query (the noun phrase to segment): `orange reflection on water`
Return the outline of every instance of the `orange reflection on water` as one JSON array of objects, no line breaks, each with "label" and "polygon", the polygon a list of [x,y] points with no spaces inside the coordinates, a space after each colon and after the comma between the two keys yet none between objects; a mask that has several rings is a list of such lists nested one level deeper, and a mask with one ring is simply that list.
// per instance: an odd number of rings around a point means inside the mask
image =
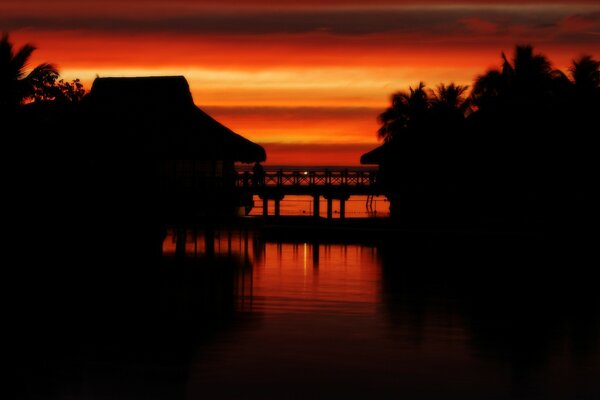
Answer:
[{"label": "orange reflection on water", "polygon": [[331,313],[348,315],[373,314],[381,300],[381,272],[376,247],[336,244],[263,242],[257,234],[242,230],[226,230],[209,233],[201,230],[185,229],[170,229],[163,243],[163,254],[168,257],[174,256],[178,253],[187,258],[214,256],[219,257],[231,257],[238,260],[246,260],[244,271],[240,271],[233,295],[238,306],[243,305],[238,311],[248,311],[263,314],[279,314]]},{"label": "orange reflection on water", "polygon": [[180,229],[170,228],[162,244],[162,254],[166,256],[175,256],[178,246],[182,246],[185,250],[180,251],[188,257],[204,256],[208,253],[218,256],[228,256],[243,257],[247,259],[253,259],[255,251],[252,246],[257,243],[253,238],[250,232],[243,230],[219,230],[209,233],[202,229],[194,229],[190,228]]},{"label": "orange reflection on water", "polygon": [[380,284],[381,276],[377,261],[376,249],[353,245],[324,245],[304,243],[297,244],[281,243],[266,243],[263,256],[254,266],[253,281],[253,310],[268,314],[273,313],[372,313],[380,298]]}]

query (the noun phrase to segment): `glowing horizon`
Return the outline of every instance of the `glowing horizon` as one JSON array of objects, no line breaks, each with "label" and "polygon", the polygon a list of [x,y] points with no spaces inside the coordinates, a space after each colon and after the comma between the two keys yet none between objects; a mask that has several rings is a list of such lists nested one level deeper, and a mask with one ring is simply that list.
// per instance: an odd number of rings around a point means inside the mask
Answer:
[{"label": "glowing horizon", "polygon": [[60,0],[53,2],[5,0],[0,6],[0,30],[10,32],[12,41],[18,47],[31,42],[38,48],[32,59],[32,65],[42,62],[55,62],[65,80],[80,78],[88,90],[95,76],[145,76],[184,75],[188,80],[195,103],[231,129],[267,147],[269,164],[281,159],[297,165],[315,156],[329,158],[321,164],[358,164],[360,153],[378,145],[376,116],[387,106],[390,94],[423,81],[431,88],[449,82],[471,85],[477,75],[500,65],[500,52],[511,53],[516,44],[528,43],[550,58],[556,68],[566,71],[572,59],[586,53],[598,58],[600,46],[600,5],[595,1],[504,1],[502,5],[491,1],[436,1],[422,2],[385,0],[366,5],[361,1],[338,0],[286,2],[226,0],[215,4],[207,1],[181,0],[170,2],[135,0],[116,1]]}]

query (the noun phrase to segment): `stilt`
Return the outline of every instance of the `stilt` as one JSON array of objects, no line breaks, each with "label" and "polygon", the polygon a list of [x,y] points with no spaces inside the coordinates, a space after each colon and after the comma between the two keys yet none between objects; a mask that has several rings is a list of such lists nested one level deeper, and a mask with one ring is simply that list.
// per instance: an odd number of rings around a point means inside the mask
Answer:
[{"label": "stilt", "polygon": [[274,213],[275,217],[279,217],[280,215],[280,204],[281,200],[279,198],[275,198],[274,201]]},{"label": "stilt", "polygon": [[268,198],[265,196],[263,199],[263,217],[267,217],[268,215]]},{"label": "stilt", "polygon": [[314,195],[313,198],[313,217],[315,218],[319,218],[320,216],[320,196],[318,195]]},{"label": "stilt", "polygon": [[327,219],[332,219],[333,217],[333,199],[330,197],[328,197],[327,200]]},{"label": "stilt", "polygon": [[344,199],[340,199],[340,219],[344,219],[345,217],[345,204],[346,200]]},{"label": "stilt", "polygon": [[366,207],[367,211],[370,211],[372,209],[373,199],[373,195],[368,195],[367,198],[366,203]]}]

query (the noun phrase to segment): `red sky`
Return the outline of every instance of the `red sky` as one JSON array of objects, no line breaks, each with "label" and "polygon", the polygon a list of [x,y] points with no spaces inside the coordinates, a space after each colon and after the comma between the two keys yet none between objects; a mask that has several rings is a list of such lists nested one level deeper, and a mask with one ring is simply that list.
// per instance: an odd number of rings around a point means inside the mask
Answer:
[{"label": "red sky", "polygon": [[269,163],[357,164],[361,153],[377,145],[377,115],[387,104],[390,93],[424,81],[430,87],[449,82],[468,84],[488,68],[499,65],[501,51],[510,52],[515,44],[529,43],[548,56],[560,69],[566,69],[571,59],[585,53],[600,57],[600,5],[597,0],[555,1],[528,1],[504,0],[501,5],[494,1],[437,1],[383,0],[367,1],[327,0],[314,1],[224,0],[216,2],[189,0],[162,1],[152,0],[3,0],[0,4],[0,30],[10,32],[12,41],[19,45],[29,42],[39,47],[32,62],[48,61],[57,64],[66,79],[81,78],[88,88],[94,76],[186,75],[196,103],[230,128],[267,148]]}]

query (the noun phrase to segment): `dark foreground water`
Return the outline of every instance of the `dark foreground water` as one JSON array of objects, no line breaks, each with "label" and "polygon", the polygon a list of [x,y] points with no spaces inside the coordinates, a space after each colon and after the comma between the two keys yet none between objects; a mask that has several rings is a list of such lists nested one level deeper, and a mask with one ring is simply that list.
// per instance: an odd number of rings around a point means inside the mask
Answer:
[{"label": "dark foreground water", "polygon": [[364,244],[288,243],[265,242],[252,232],[224,231],[208,235],[187,231],[186,240],[177,240],[172,229],[161,247],[135,245],[117,252],[109,240],[103,248],[91,247],[71,260],[68,237],[61,249],[47,256],[53,260],[31,270],[44,279],[25,276],[18,292],[8,303],[16,317],[4,328],[16,334],[7,341],[10,356],[6,364],[16,373],[14,398],[95,399],[600,399],[600,296],[593,271],[598,265],[574,247],[561,249],[532,237],[480,237],[448,235],[412,235]]}]

